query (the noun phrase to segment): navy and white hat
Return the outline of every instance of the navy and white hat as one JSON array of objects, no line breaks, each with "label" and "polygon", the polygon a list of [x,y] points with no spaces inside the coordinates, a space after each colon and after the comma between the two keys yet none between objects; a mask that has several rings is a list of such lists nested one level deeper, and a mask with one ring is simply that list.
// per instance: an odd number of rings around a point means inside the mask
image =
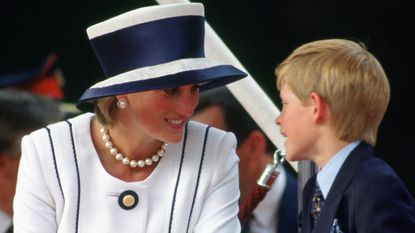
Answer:
[{"label": "navy and white hat", "polygon": [[92,26],[87,29],[87,33],[93,48],[107,79],[95,84],[85,91],[78,101],[78,105],[98,98],[149,90],[171,88],[183,85],[199,83],[201,91],[224,85],[245,77],[245,73],[231,65],[205,58],[204,47],[204,28],[205,22],[203,5],[199,3],[186,3],[182,4],[174,4],[160,5],[141,8],[128,12]]}]

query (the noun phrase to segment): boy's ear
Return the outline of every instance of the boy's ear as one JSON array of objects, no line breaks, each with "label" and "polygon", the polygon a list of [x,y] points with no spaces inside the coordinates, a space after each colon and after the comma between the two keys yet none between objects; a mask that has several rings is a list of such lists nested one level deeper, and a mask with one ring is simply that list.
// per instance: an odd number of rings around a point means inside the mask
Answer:
[{"label": "boy's ear", "polygon": [[310,101],[313,107],[313,118],[315,122],[320,123],[323,121],[327,120],[328,116],[329,113],[327,104],[325,100],[318,94],[316,92],[312,92],[309,96]]}]

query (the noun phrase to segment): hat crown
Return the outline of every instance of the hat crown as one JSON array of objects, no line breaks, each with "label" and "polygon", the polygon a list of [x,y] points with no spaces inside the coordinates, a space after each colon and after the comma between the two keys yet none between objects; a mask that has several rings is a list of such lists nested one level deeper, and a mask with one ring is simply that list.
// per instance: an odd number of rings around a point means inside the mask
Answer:
[{"label": "hat crown", "polygon": [[97,37],[125,28],[140,24],[163,19],[176,17],[183,16],[199,16],[204,17],[204,6],[200,3],[181,3],[177,4],[171,4],[151,6],[136,9],[114,17],[104,21],[96,24],[87,28],[87,35],[90,40]]},{"label": "hat crown", "polygon": [[144,67],[152,66],[186,58],[200,58],[205,56],[204,51],[204,28],[203,5],[198,3],[192,3],[190,4],[174,4],[146,7],[131,11],[105,21],[91,27],[87,31],[91,44],[100,63],[106,77],[111,77],[136,69]]},{"label": "hat crown", "polygon": [[204,50],[205,29],[204,6],[200,3],[183,3],[159,5],[141,8],[122,14],[87,28],[87,33],[91,44],[104,72],[106,78],[87,89],[78,101],[78,108],[85,109],[81,104],[103,97],[157,89],[173,88],[179,86],[193,84],[199,84],[201,91],[230,83],[246,76],[245,73],[228,64],[206,58]]}]

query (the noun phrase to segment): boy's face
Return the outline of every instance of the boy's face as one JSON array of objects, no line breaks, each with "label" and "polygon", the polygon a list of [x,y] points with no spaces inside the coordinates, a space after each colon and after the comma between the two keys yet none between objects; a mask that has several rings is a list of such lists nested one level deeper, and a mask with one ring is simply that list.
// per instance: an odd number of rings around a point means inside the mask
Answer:
[{"label": "boy's face", "polygon": [[282,107],[281,114],[275,119],[275,123],[280,126],[280,133],[287,138],[284,144],[286,151],[286,158],[291,161],[304,160],[309,160],[312,154],[312,150],[316,137],[313,128],[314,125],[313,120],[313,113],[314,109],[312,104],[306,105],[302,103],[286,85],[282,85],[280,92],[280,96],[282,103]]}]

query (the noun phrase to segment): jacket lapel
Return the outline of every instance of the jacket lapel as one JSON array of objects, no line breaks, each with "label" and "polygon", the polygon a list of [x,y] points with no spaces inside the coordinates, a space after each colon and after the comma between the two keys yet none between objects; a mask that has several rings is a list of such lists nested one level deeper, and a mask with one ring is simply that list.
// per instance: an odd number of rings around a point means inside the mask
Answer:
[{"label": "jacket lapel", "polygon": [[338,173],[328,194],[323,207],[318,221],[314,227],[312,233],[329,233],[331,229],[333,223],[336,216],[336,213],[344,192],[350,184],[354,176],[359,169],[360,166],[373,155],[373,149],[367,144],[362,142],[353,150],[345,161]]}]

